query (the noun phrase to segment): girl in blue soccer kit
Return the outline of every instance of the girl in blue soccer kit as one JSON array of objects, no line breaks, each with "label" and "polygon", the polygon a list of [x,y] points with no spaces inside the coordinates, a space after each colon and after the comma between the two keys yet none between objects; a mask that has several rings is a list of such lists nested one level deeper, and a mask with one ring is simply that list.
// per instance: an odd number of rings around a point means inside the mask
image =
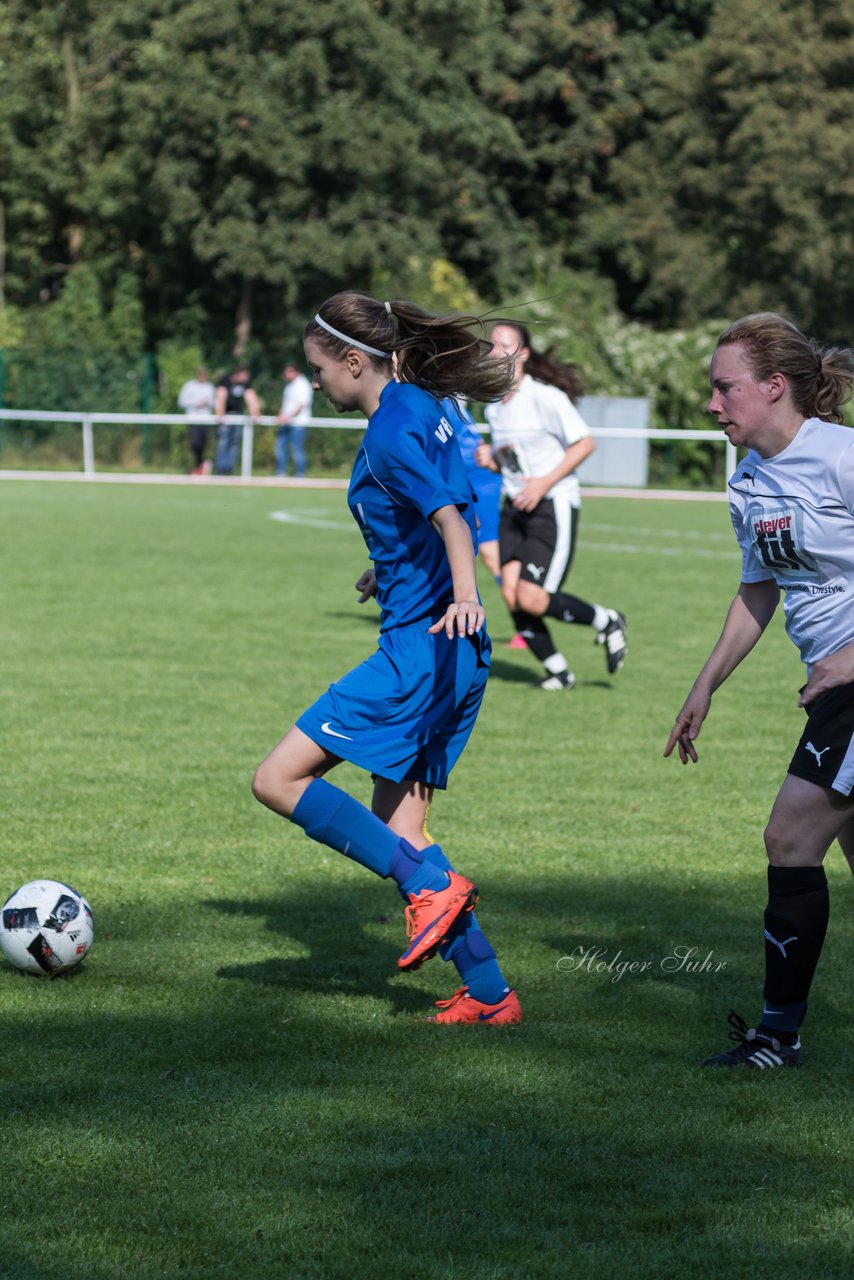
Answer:
[{"label": "girl in blue soccer kit", "polygon": [[[474,318],[433,316],[408,302],[380,302],[364,294],[345,291],[327,300],[306,327],[304,346],[315,390],[322,391],[338,411],[359,410],[370,419],[349,482],[348,503],[365,539],[373,566],[356,583],[363,602],[375,594],[381,611],[379,646],[375,654],[334,684],[304,714],[256,770],[252,791],[263,804],[300,826],[307,835],[396,882],[405,899],[408,944],[397,964],[401,970],[414,970],[437,953],[456,965],[463,984],[428,1022],[520,1022],[521,1009],[473,912],[479,892],[426,834],[427,812],[434,788],[442,789],[473,728],[486,683],[491,651],[475,580],[476,518],[461,453],[439,399],[452,393],[489,401],[504,395],[513,377],[510,365],[492,354],[490,344],[472,332]],[[371,811],[325,778],[342,759],[369,770],[375,779]]]},{"label": "girl in blue soccer kit", "polygon": [[475,497],[478,532],[478,557],[499,585],[501,581],[499,550],[499,515],[502,483],[501,476],[481,467],[476,460],[477,449],[483,444],[483,438],[464,401],[457,397],[446,397],[442,402],[443,412],[450,422],[459,445],[469,483]]}]

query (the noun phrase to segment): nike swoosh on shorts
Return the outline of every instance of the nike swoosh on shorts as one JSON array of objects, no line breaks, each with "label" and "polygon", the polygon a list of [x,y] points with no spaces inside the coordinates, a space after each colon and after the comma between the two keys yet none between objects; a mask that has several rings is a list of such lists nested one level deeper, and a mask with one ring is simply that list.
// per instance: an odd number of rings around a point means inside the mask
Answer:
[{"label": "nike swoosh on shorts", "polygon": [[349,741],[354,740],[350,737],[338,732],[331,728],[330,722],[324,722],[321,726],[321,731],[329,736]]}]

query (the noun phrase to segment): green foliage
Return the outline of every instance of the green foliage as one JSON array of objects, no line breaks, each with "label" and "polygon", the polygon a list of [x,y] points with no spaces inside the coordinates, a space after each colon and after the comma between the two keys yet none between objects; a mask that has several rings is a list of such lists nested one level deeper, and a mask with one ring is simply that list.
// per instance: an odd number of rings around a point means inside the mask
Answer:
[{"label": "green foliage", "polygon": [[[4,352],[6,405],[18,408],[73,411],[79,409],[112,412],[139,412],[142,408],[146,369],[143,355],[145,330],[138,283],[133,275],[122,275],[107,306],[95,268],[83,263],[68,272],[64,288],[58,298],[41,306],[13,311],[8,344]],[[50,428],[33,427],[41,439]]]},{"label": "green foliage", "polygon": [[624,391],[655,382],[656,412],[680,422],[694,413],[682,372],[653,375],[619,315],[675,334],[664,342],[681,368],[685,332],[757,307],[783,309],[825,339],[848,341],[854,298],[854,234],[851,223],[854,0],[589,0],[258,0],[205,0],[38,4],[9,0],[0,15],[0,205],[6,242],[1,295],[13,310],[4,345],[137,352],[172,343],[203,350],[223,369],[237,349],[251,360],[266,400],[275,401],[282,354],[299,350],[303,320],[328,293],[352,286],[437,306],[498,308],[545,294],[540,281],[569,275],[592,283],[578,304],[604,298],[620,336],[589,340],[586,321],[565,330],[592,387],[626,374]]},{"label": "green foliage", "polygon": [[624,282],[620,300],[637,314],[668,323],[693,322],[710,314],[735,315],[758,309],[786,310],[827,339],[848,339],[854,296],[854,237],[850,217],[850,175],[854,161],[854,142],[849,125],[854,103],[854,89],[849,72],[854,49],[854,3],[850,0],[723,0],[713,10],[706,39],[678,51],[654,70],[647,93],[649,125],[613,162],[608,179],[609,199],[590,218],[590,234],[607,250]]}]

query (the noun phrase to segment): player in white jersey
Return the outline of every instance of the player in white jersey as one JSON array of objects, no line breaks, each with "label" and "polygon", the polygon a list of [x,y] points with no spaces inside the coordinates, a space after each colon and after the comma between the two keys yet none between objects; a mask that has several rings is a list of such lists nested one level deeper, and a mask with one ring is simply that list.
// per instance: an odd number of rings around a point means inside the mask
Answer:
[{"label": "player in white jersey", "polygon": [[499,535],[503,595],[519,633],[546,670],[540,688],[551,691],[572,688],[575,680],[564,655],[556,650],[544,618],[594,627],[598,644],[603,644],[608,671],[613,674],[623,666],[626,653],[626,618],[616,610],[588,602],[560,590],[572,564],[577,538],[581,491],[575,470],[596,448],[588,428],[572,401],[581,392],[576,369],[534,349],[526,326],[504,320],[492,329],[494,352],[515,361],[514,385],[501,402],[486,406],[492,444],[480,446],[476,458],[480,465],[501,473],[503,499]]},{"label": "player in white jersey", "polygon": [[840,409],[854,390],[854,351],[821,347],[809,340],[788,320],[771,312],[739,319],[721,335],[712,363],[710,408],[731,444],[750,450],[730,482],[732,522],[743,553],[742,580],[719,639],[679,713],[664,754],[677,748],[683,764],[697,760],[695,742],[715,692],[758,641],[783,595],[787,632],[799,649],[808,674],[800,699],[809,716],[764,833],[768,860],[768,900],[764,917],[765,961],[764,1010],[755,1029],[734,1013],[729,1018],[737,1048],[707,1058],[703,1066],[770,1068],[801,1065],[802,1055],[799,1033],[828,924],[829,902],[823,859],[836,838],[851,863],[854,854],[854,432],[843,426]]}]

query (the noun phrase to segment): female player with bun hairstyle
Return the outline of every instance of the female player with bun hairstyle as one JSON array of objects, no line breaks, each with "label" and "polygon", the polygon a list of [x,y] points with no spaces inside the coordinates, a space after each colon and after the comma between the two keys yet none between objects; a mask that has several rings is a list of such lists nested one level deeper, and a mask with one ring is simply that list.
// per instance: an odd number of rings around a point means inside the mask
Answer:
[{"label": "female player with bun hairstyle", "polygon": [[[333,684],[301,717],[257,769],[252,788],[260,802],[302,828],[307,835],[396,882],[406,902],[408,944],[397,964],[401,970],[414,970],[437,952],[455,963],[463,984],[429,1021],[502,1024],[521,1021],[521,1009],[472,910],[479,894],[473,882],[458,872],[425,830],[433,788],[442,789],[473,728],[487,680],[491,648],[475,578],[476,527],[471,492],[453,430],[437,401],[454,393],[488,401],[505,394],[511,375],[507,362],[495,358],[476,317],[436,317],[407,302],[380,302],[362,293],[344,292],[327,299],[305,328],[304,347],[315,390],[322,391],[338,411],[359,410],[370,419],[351,476],[347,503],[364,536],[373,566],[356,583],[361,603],[375,594],[381,611],[378,652]],[[371,811],[325,779],[342,759],[368,770],[375,780]]]},{"label": "female player with bun hairstyle", "polygon": [[708,406],[732,444],[749,450],[730,481],[730,511],[743,559],[741,586],[730,606],[722,633],[678,714],[664,752],[668,757],[676,747],[682,763],[697,762],[696,740],[716,690],[757,643],[775,611],[782,591],[787,632],[799,650],[808,675],[799,700],[809,716],[764,831],[768,861],[768,898],[764,916],[765,960],[764,1009],[755,1029],[733,1012],[729,1019],[737,1047],[705,1059],[704,1066],[771,1068],[801,1065],[800,1031],[829,919],[829,899],[823,859],[836,838],[850,861],[854,854],[854,433],[842,424],[841,408],[854,389],[854,352],[827,348],[807,339],[788,319],[773,313],[760,313],[737,320],[720,336],[711,366],[711,399]]},{"label": "female player with bun hairstyle", "polygon": [[587,602],[561,590],[573,560],[578,530],[580,491],[575,469],[595,450],[595,444],[573,401],[582,393],[576,368],[535,350],[526,326],[503,320],[494,326],[492,334],[494,352],[513,363],[513,383],[499,403],[487,404],[486,415],[491,431],[491,445],[482,444],[477,453],[478,464],[502,474],[504,500],[501,512],[499,538],[503,594],[517,630],[546,671],[539,687],[550,692],[573,688],[575,680],[564,655],[556,650],[545,617],[595,628],[597,643],[603,645],[609,674],[622,668],[626,654],[626,618],[616,610]]}]

